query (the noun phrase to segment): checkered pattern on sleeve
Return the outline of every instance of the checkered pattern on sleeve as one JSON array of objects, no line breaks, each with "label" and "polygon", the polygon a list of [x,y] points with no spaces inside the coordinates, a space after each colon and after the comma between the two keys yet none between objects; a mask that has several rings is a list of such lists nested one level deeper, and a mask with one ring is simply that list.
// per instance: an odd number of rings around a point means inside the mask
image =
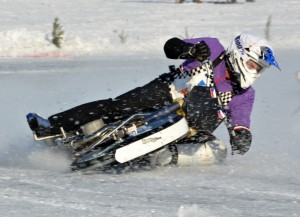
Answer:
[{"label": "checkered pattern on sleeve", "polygon": [[197,67],[189,71],[184,71],[180,74],[176,76],[179,76],[176,78],[182,78],[191,77],[196,75],[200,73],[208,74],[206,73],[208,73],[207,69],[203,66],[199,66],[201,67]]},{"label": "checkered pattern on sleeve", "polygon": [[224,106],[228,105],[228,104],[231,100],[233,96],[233,94],[230,90],[229,92],[219,92],[219,96],[222,102],[223,107]]},{"label": "checkered pattern on sleeve", "polygon": [[193,69],[189,72],[191,77],[192,74],[193,75],[195,75],[201,73],[207,73],[207,69],[203,66],[201,66]]},{"label": "checkered pattern on sleeve", "polygon": [[[203,73],[208,78],[208,82],[210,85],[208,86],[213,87],[214,87],[213,74],[209,73],[209,72],[206,67],[204,67],[203,65],[201,66],[191,70],[192,71],[188,72],[190,76],[197,75],[195,74]],[[212,66],[210,66],[210,70],[213,71]]]}]

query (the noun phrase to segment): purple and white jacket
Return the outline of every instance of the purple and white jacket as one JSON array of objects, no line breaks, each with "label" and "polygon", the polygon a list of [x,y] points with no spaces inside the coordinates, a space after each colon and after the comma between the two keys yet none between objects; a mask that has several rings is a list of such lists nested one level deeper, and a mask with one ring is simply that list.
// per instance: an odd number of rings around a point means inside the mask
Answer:
[{"label": "purple and white jacket", "polygon": [[[230,122],[233,127],[240,126],[250,128],[250,116],[252,111],[255,95],[255,90],[251,87],[238,94],[233,96],[231,100],[225,107],[225,112],[226,112]],[[214,82],[219,92],[228,92],[233,91],[233,87],[230,80],[226,76],[226,71],[227,71],[224,59],[215,67],[214,78]],[[215,60],[224,50],[223,46],[218,39],[214,38],[194,38],[190,39],[183,40],[188,43],[195,44],[201,41],[205,41],[210,48],[211,52],[211,56],[210,57],[211,61]],[[182,65],[185,70],[189,71],[198,67],[201,66],[201,62],[194,60],[186,60]]]}]

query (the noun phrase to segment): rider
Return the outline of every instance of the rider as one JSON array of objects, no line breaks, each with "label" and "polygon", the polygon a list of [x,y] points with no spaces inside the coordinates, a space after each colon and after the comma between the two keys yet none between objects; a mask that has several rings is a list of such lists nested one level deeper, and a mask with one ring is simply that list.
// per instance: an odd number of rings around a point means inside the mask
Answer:
[{"label": "rider", "polygon": [[[264,70],[272,65],[279,69],[279,66],[275,60],[271,46],[263,39],[248,33],[242,33],[234,39],[226,50],[217,38],[196,38],[183,40],[176,38],[171,38],[165,43],[164,50],[167,57],[173,59],[186,59],[177,69],[171,68],[171,72],[163,74],[146,85],[134,89],[113,99],[101,100],[84,104],[71,109],[51,116],[47,120],[34,113],[28,113],[27,118],[30,128],[39,136],[46,136],[60,133],[61,126],[66,131],[76,130],[81,126],[94,120],[101,118],[107,123],[113,122],[133,114],[140,111],[150,111],[162,107],[175,101],[179,98],[183,98],[185,102],[184,109],[190,127],[201,133],[201,132],[212,133],[222,121],[223,116],[222,111],[227,115],[228,120],[227,125],[230,135],[230,139],[232,151],[239,154],[244,154],[249,150],[252,139],[250,128],[250,116],[252,109],[255,94],[254,90],[251,86],[258,77],[262,74]],[[213,99],[209,93],[209,89],[203,81],[197,80],[197,74],[205,73],[204,64],[208,59],[211,60],[214,70],[213,80],[211,83],[215,86],[221,102]],[[189,83],[185,83],[185,87],[178,89],[178,81],[186,81],[185,78],[194,79],[194,84]],[[221,104],[222,109],[221,114],[217,107]]]}]

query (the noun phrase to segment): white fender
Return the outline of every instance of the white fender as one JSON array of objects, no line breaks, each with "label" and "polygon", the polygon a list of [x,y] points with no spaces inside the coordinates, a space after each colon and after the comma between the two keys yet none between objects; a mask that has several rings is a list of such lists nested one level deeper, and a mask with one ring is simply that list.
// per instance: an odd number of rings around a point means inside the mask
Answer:
[{"label": "white fender", "polygon": [[121,148],[117,149],[115,154],[115,158],[118,162],[123,163],[131,160],[151,152],[164,146],[182,137],[188,133],[189,129],[187,122],[185,118],[183,118],[176,123],[160,131],[149,136],[139,140]]}]

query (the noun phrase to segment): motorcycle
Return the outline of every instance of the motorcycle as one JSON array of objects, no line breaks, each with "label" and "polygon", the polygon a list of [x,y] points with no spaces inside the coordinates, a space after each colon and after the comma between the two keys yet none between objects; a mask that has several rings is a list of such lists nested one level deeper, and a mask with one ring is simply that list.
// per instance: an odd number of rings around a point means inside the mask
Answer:
[{"label": "motorcycle", "polygon": [[102,119],[96,120],[82,126],[79,130],[71,132],[65,132],[61,127],[61,134],[44,137],[38,137],[34,132],[34,140],[38,142],[42,141],[54,148],[67,149],[72,155],[73,161],[70,167],[75,171],[79,170],[83,171],[95,169],[105,169],[117,166],[126,166],[136,164],[147,165],[151,167],[171,165],[176,165],[180,166],[189,165],[206,165],[224,161],[227,154],[227,148],[225,143],[212,137],[204,133],[195,143],[186,143],[186,139],[192,134],[182,110],[181,102],[176,102],[151,113],[138,113],[131,116],[124,120],[108,124],[104,124]]},{"label": "motorcycle", "polygon": [[[227,151],[227,146],[224,142],[217,139],[211,134],[205,131],[196,132],[188,123],[195,122],[212,132],[223,120],[219,119],[216,114],[220,112],[219,101],[215,93],[215,89],[211,84],[213,73],[212,63],[208,61],[203,64],[204,72],[193,76],[188,74],[183,76],[181,72],[177,72],[178,76],[170,87],[173,90],[172,95],[179,100],[160,109],[149,113],[137,113],[123,120],[112,123],[104,124],[102,119],[95,120],[80,127],[80,129],[75,131],[67,132],[61,127],[61,134],[44,137],[39,137],[34,132],[34,141],[43,141],[52,147],[66,149],[72,154],[73,160],[71,167],[72,170],[81,170],[102,169],[114,167],[133,165],[147,165],[151,167],[159,166],[174,165],[182,166],[187,165],[207,165],[222,162],[226,159]],[[195,85],[190,91],[188,98],[181,95],[182,91],[177,91],[185,84],[198,84],[200,80],[206,84],[202,87]],[[196,104],[201,104],[205,106],[204,110],[209,111],[209,115],[203,115],[193,107],[202,107]]]}]

